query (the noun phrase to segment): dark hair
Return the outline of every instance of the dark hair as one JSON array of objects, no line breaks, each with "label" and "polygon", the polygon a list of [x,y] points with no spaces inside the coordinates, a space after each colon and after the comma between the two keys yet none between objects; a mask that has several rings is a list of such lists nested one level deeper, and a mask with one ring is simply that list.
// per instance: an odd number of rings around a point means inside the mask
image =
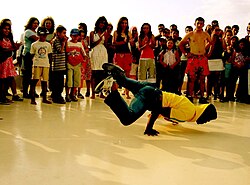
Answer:
[{"label": "dark hair", "polygon": [[151,25],[148,23],[143,23],[143,25],[141,27],[139,38],[142,40],[145,36],[143,29],[143,28],[145,25],[149,26],[149,30],[148,37],[150,40],[152,36]]},{"label": "dark hair", "polygon": [[7,26],[9,26],[10,30],[10,32],[8,36],[7,37],[10,41],[12,45],[13,48],[15,48],[14,40],[13,39],[13,35],[11,31],[11,25],[9,23],[5,22],[3,22],[0,26],[0,40],[3,40],[4,37],[3,32],[3,28]]},{"label": "dark hair", "polygon": [[167,40],[168,41],[166,42],[171,41],[174,43],[174,39],[171,37],[170,36]]},{"label": "dark hair", "polygon": [[176,24],[172,24],[171,23],[170,28],[172,27],[176,27],[173,29],[177,29],[177,25]]},{"label": "dark hair", "polygon": [[109,25],[113,31],[113,25],[110,23],[108,23],[108,27]]},{"label": "dark hair", "polygon": [[86,24],[81,22],[82,23],[80,23],[77,25],[82,27],[82,29],[87,36],[88,29],[87,31],[87,25]]},{"label": "dark hair", "polygon": [[170,30],[168,28],[164,28],[163,32],[165,33],[168,32],[170,33]]},{"label": "dark hair", "polygon": [[55,29],[55,23],[53,18],[51,17],[47,17],[43,19],[41,23],[42,28],[43,27],[46,27],[45,24],[47,20],[51,21],[52,26],[51,29],[47,29],[51,35],[54,31]]},{"label": "dark hair", "polygon": [[175,32],[179,34],[179,30],[177,29],[175,29],[171,32]]},{"label": "dark hair", "polygon": [[60,25],[58,25],[56,29],[56,33],[60,33],[64,31],[65,30],[66,32],[66,28],[64,26]]},{"label": "dark hair", "polygon": [[[237,43],[236,51],[239,52],[243,52],[241,53],[245,56],[248,56],[249,43],[247,39],[245,38],[241,38],[243,39],[240,39]],[[245,44],[244,45],[244,47],[242,51],[239,47],[240,42],[241,43]]]},{"label": "dark hair", "polygon": [[102,21],[104,24],[104,26],[102,30],[101,29],[102,32],[106,30],[107,26],[108,22],[107,24],[107,19],[103,16],[102,16],[98,18],[95,24],[95,26],[94,30],[96,34],[100,28],[99,29],[99,25]]},{"label": "dark hair", "polygon": [[125,32],[126,35],[128,35],[129,29],[129,25],[128,18],[126,17],[121,17],[118,22],[117,27],[117,34],[120,35],[122,31],[121,23],[124,21],[127,21],[128,24],[127,25]]},{"label": "dark hair", "polygon": [[39,24],[39,20],[35,17],[31,17],[28,21],[26,25],[25,26],[25,30],[30,29],[32,28],[32,24],[36,21],[38,21],[38,25]]},{"label": "dark hair", "polygon": [[238,25],[234,25],[233,24],[232,29],[234,28],[238,30],[239,30],[239,26]]},{"label": "dark hair", "polygon": [[224,33],[229,33],[233,34],[231,29],[229,29]]},{"label": "dark hair", "polygon": [[193,32],[193,27],[191,26],[186,26],[185,30],[188,29],[192,30]]},{"label": "dark hair", "polygon": [[200,21],[202,21],[204,24],[205,22],[204,18],[200,17],[199,17],[195,19],[195,22]]},{"label": "dark hair", "polygon": [[226,29],[230,29],[231,31],[232,27],[228,25],[228,27],[227,25],[224,29],[225,32]]},{"label": "dark hair", "polygon": [[213,120],[217,118],[217,112],[215,106],[213,104],[209,104],[204,111],[197,120],[196,119],[197,124],[202,124],[207,122],[211,120]]},{"label": "dark hair", "polygon": [[0,27],[3,23],[9,22],[10,21],[11,23],[11,20],[7,18],[3,19],[2,19],[0,23]]},{"label": "dark hair", "polygon": [[161,23],[161,24],[158,25],[158,27],[164,27],[165,29],[165,25]]}]

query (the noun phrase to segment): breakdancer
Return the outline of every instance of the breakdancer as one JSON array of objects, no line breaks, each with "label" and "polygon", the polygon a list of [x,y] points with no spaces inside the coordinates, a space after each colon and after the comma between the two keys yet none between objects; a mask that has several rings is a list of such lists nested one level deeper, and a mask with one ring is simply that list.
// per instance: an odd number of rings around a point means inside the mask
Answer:
[{"label": "breakdancer", "polygon": [[[122,124],[126,126],[131,124],[143,115],[147,110],[151,112],[147,126],[144,133],[151,136],[155,136],[159,134],[159,132],[153,129],[154,123],[159,116],[161,116],[165,119],[171,121],[175,123],[182,122],[195,122],[198,124],[203,124],[217,118],[217,112],[215,106],[212,104],[195,105],[188,99],[184,96],[181,96],[163,91],[156,87],[155,84],[147,82],[141,82],[127,78],[124,73],[123,69],[118,66],[109,63],[105,63],[102,67],[109,75],[108,77],[98,84],[95,90],[97,92],[104,91],[108,94],[104,101],[118,117]],[[134,97],[131,101],[129,105],[123,99],[118,91],[119,85],[127,89],[133,93]]]}]

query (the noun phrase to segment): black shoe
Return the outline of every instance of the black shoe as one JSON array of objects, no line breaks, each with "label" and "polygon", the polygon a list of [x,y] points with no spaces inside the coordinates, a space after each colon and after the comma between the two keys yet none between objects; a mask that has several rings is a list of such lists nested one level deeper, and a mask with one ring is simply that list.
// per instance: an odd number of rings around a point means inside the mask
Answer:
[{"label": "black shoe", "polygon": [[79,100],[75,97],[77,96],[72,96],[70,97],[71,101],[76,102]]},{"label": "black shoe", "polygon": [[202,97],[200,98],[199,99],[199,103],[202,104],[208,104],[209,102],[205,99],[207,98]]},{"label": "black shoe", "polygon": [[36,92],[35,94],[35,98],[39,98],[39,96]]},{"label": "black shoe", "polygon": [[234,97],[230,98],[229,97],[229,101],[233,101],[233,102],[237,99]]},{"label": "black shoe", "polygon": [[13,101],[23,101],[23,99],[17,95],[13,95],[12,98]]},{"label": "black shoe", "polygon": [[23,98],[30,99],[31,98],[30,94],[23,94]]},{"label": "black shoe", "polygon": [[62,104],[66,104],[66,102],[63,98],[63,97],[59,98],[56,98],[52,99],[53,103]]},{"label": "black shoe", "polygon": [[69,95],[68,94],[65,98],[66,102],[71,102],[71,99]]},{"label": "black shoe", "polygon": [[78,98],[83,99],[84,99],[84,97],[80,92],[77,96]]},{"label": "black shoe", "polygon": [[4,99],[0,99],[0,105],[10,105],[10,103],[7,98],[2,98]]},{"label": "black shoe", "polygon": [[85,97],[89,97],[90,96],[90,92],[87,91],[85,94]]},{"label": "black shoe", "polygon": [[109,63],[104,63],[102,66],[102,67],[105,71],[106,72],[110,74],[115,75],[123,74],[125,73],[123,69],[120,67],[116,65]]}]

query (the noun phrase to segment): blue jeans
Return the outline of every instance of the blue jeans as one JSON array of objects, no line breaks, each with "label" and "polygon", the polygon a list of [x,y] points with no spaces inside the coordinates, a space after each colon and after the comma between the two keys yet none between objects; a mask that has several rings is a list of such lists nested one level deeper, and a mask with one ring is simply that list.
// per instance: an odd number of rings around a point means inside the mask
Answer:
[{"label": "blue jeans", "polygon": [[117,83],[121,86],[127,89],[133,93],[134,97],[129,105],[128,105],[120,95],[119,91],[114,91],[110,93],[107,97],[104,102],[108,105],[117,116],[123,125],[130,125],[143,115],[147,110],[154,111],[160,110],[162,108],[161,101],[162,91],[155,87],[155,84],[147,82],[140,82],[127,78],[124,76],[120,76],[116,78]]}]

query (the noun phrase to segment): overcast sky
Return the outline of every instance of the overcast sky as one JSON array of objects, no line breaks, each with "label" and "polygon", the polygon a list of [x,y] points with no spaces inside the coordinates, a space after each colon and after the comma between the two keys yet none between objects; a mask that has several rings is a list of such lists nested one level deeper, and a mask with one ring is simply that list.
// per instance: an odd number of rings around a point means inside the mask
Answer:
[{"label": "overcast sky", "polygon": [[141,26],[145,21],[151,24],[153,33],[158,35],[157,26],[159,23],[163,23],[167,27],[174,23],[177,24],[181,37],[184,37],[184,30],[185,26],[189,25],[193,26],[196,18],[200,16],[205,19],[205,24],[210,24],[213,19],[218,20],[222,29],[227,25],[239,24],[240,28],[239,36],[243,38],[246,34],[246,29],[247,25],[250,21],[250,0],[241,0],[237,1],[233,0],[173,0],[128,0],[124,1],[112,0],[97,0],[91,1],[81,0],[61,1],[45,0],[41,1],[19,0],[14,0],[10,1],[2,1],[1,4],[0,19],[5,18],[10,18],[13,24],[12,28],[14,35],[14,40],[19,40],[20,34],[24,31],[24,26],[30,17],[37,17],[40,21],[47,16],[51,16],[54,18],[56,25],[62,24],[66,27],[69,33],[70,29],[77,27],[79,22],[85,22],[88,26],[88,31],[93,30],[94,25],[99,16],[105,16],[109,22],[113,23],[115,30],[120,17],[124,16],[129,19],[129,26],[137,26],[139,30]]}]

